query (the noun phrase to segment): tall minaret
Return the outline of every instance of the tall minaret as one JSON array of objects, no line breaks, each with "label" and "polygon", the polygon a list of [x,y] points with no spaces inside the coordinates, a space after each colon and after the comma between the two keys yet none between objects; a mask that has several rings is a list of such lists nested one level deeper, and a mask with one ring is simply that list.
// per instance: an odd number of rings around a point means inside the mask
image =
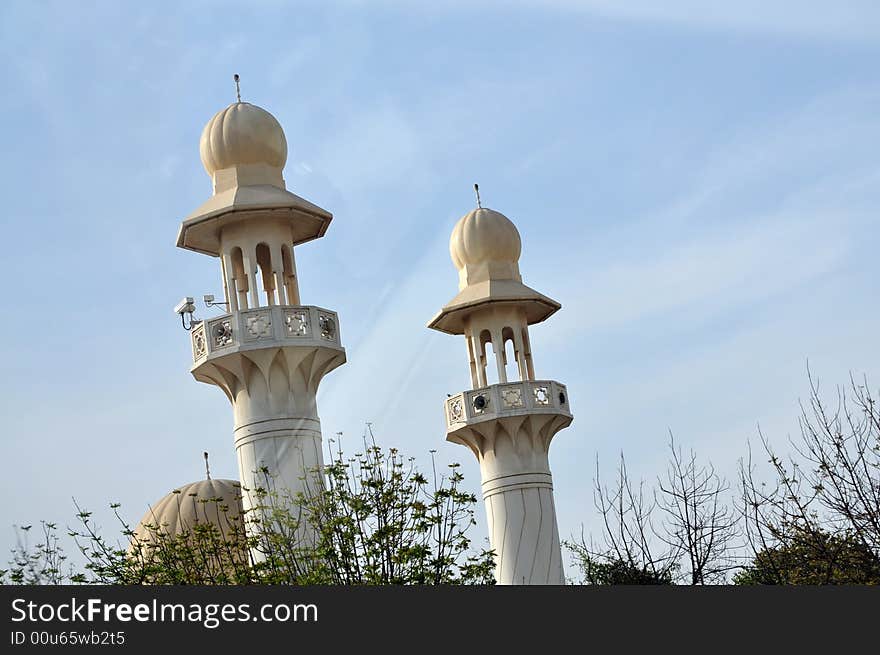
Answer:
[{"label": "tall minaret", "polygon": [[[480,207],[461,218],[455,226],[450,241],[451,258],[459,272],[459,292],[428,325],[446,333],[465,336],[473,389],[448,397],[445,406],[447,440],[468,446],[480,463],[490,543],[496,554],[496,580],[501,584],[564,584],[564,579],[548,455],[551,438],[573,421],[565,386],[555,381],[535,379],[528,326],[545,320],[561,307],[557,302],[522,284],[518,262],[521,251],[520,235],[512,222],[499,212]],[[497,382],[490,384],[490,377],[497,377]]]},{"label": "tall minaret", "polygon": [[[213,181],[213,196],[181,223],[177,246],[219,258],[225,297],[225,313],[194,324],[191,333],[193,361],[191,372],[197,380],[220,387],[232,403],[234,416],[234,440],[242,486],[248,490],[267,483],[258,472],[267,467],[277,489],[295,494],[320,482],[308,474],[322,465],[321,431],[315,398],[322,377],[346,361],[336,313],[319,307],[301,304],[293,247],[323,236],[333,216],[327,211],[287,191],[281,172],[287,160],[287,140],[277,120],[264,109],[239,100],[215,114],[203,129],[200,143],[201,161]],[[244,508],[252,506],[250,495],[244,492]]]}]

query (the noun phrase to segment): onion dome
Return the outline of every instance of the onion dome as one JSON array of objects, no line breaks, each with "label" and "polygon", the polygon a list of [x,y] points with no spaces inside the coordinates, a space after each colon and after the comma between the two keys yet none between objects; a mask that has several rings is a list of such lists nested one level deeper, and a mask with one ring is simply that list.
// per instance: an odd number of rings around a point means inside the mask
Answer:
[{"label": "onion dome", "polygon": [[499,212],[486,208],[478,208],[463,216],[455,225],[450,240],[450,254],[455,267],[460,270],[467,265],[477,265],[491,261],[500,262],[517,263],[521,253],[521,241],[519,233],[513,222]]},{"label": "onion dome", "polygon": [[271,113],[253,104],[239,101],[216,113],[204,127],[200,141],[200,158],[213,183],[213,196],[183,220],[176,242],[179,247],[214,256],[220,256],[220,236],[226,226],[244,220],[270,218],[275,222],[287,222],[294,246],[323,236],[333,216],[328,211],[287,190],[282,173],[288,154],[287,140],[280,124]]},{"label": "onion dome", "polygon": [[427,324],[431,328],[452,334],[463,334],[469,317],[476,311],[491,305],[515,306],[521,309],[527,324],[540,323],[561,308],[561,304],[523,284],[518,264],[522,247],[520,234],[513,222],[502,213],[483,207],[479,207],[464,215],[454,226],[450,239],[450,256],[459,273],[459,293]]},{"label": "onion dome", "polygon": [[216,171],[242,165],[253,164],[264,164],[273,168],[282,169],[286,163],[288,151],[286,138],[282,127],[271,113],[255,105],[244,102],[237,102],[216,113],[208,122],[203,130],[200,141],[201,160],[207,173],[212,176]]}]

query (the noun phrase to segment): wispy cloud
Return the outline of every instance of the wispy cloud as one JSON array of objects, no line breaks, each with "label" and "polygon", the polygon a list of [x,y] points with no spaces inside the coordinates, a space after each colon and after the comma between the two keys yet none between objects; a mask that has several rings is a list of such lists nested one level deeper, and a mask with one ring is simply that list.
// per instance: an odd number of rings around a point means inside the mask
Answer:
[{"label": "wispy cloud", "polygon": [[599,270],[590,270],[561,286],[558,292],[568,298],[567,311],[556,323],[557,338],[600,329],[607,329],[669,312],[687,312],[691,320],[780,293],[830,271],[846,256],[849,237],[846,233],[827,234],[825,229],[831,216],[797,216],[762,217],[745,226],[729,226],[705,236],[690,239],[687,235],[668,233],[668,242],[657,238],[651,247],[622,243],[616,251],[617,261]]},{"label": "wispy cloud", "polygon": [[[832,2],[821,0],[741,0],[734,2],[722,0],[595,0],[441,0],[432,4],[432,8],[445,7],[457,10],[478,8],[509,9],[513,6],[542,11],[562,11],[575,14],[598,16],[620,20],[672,25],[691,29],[789,36],[794,37],[870,42],[880,36],[880,5],[870,0],[839,0]],[[408,3],[397,0],[386,0],[385,4],[405,8]],[[364,0],[341,0],[344,5],[364,5]]]},{"label": "wispy cloud", "polygon": [[585,329],[608,329],[674,310],[702,317],[784,292],[850,263],[851,247],[862,242],[864,231],[874,219],[870,208],[880,170],[868,145],[880,138],[880,128],[873,119],[880,94],[847,90],[818,99],[781,120],[752,128],[750,135],[738,134],[736,140],[718,143],[692,187],[666,207],[658,207],[619,226],[613,222],[588,238],[587,252],[561,253],[568,266],[579,266],[581,274],[555,282],[566,307],[557,328],[570,332]]}]

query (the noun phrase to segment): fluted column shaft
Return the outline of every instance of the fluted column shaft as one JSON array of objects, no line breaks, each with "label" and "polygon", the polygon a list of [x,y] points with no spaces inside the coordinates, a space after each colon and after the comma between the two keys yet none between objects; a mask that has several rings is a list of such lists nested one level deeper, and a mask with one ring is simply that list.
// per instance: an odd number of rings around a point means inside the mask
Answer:
[{"label": "fluted column shaft", "polygon": [[485,506],[490,544],[495,553],[495,577],[498,584],[565,584],[548,453],[549,445],[554,434],[570,422],[568,417],[551,414],[534,414],[498,418],[460,428],[448,436],[450,440],[467,445],[477,457],[481,468],[482,490]]}]

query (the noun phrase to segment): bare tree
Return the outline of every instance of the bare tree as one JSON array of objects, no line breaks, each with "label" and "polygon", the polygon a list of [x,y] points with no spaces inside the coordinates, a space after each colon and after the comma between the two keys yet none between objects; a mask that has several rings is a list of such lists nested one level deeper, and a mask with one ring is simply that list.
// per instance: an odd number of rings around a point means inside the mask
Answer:
[{"label": "bare tree", "polygon": [[565,542],[566,547],[574,554],[586,582],[596,584],[671,584],[676,571],[679,548],[668,546],[657,538],[651,517],[656,508],[656,503],[651,494],[646,493],[644,481],[635,484],[630,480],[624,456],[621,452],[615,483],[610,489],[602,484],[597,459],[594,493],[594,504],[601,517],[603,526],[601,540],[598,546],[581,535],[578,542]]},{"label": "bare tree", "polygon": [[724,500],[730,485],[716,473],[712,464],[700,465],[693,451],[686,457],[670,435],[670,458],[664,478],[660,477],[656,488],[647,489],[644,481],[633,483],[628,473],[625,458],[621,453],[615,481],[610,488],[602,484],[597,463],[593,502],[602,520],[602,533],[598,546],[581,535],[580,541],[564,543],[574,555],[586,581],[601,584],[637,583],[650,584],[681,582],[695,585],[723,582],[730,570],[735,568],[734,543],[739,535],[738,516]]},{"label": "bare tree", "polygon": [[815,495],[815,501],[829,528],[835,531],[849,530],[868,548],[880,553],[880,411],[865,382],[859,386],[851,375],[848,389],[838,387],[836,406],[830,412],[820,399],[818,382],[809,374],[811,391],[808,407],[801,406],[800,428],[801,441],[793,446],[804,462],[803,475],[806,484]]},{"label": "bare tree", "polygon": [[731,551],[739,532],[738,515],[723,501],[729,489],[728,483],[717,474],[712,464],[699,465],[693,450],[685,457],[670,431],[669,447],[671,455],[664,478],[658,478],[659,492],[655,492],[656,503],[666,516],[660,537],[673,551],[681,553],[687,564],[686,572],[692,585],[700,585],[725,580],[726,573],[736,566]]},{"label": "bare tree", "polygon": [[[810,396],[807,404],[801,403],[799,439],[790,439],[792,457],[779,457],[759,428],[763,450],[770,466],[772,483],[758,482],[751,449],[747,460],[739,463],[745,536],[768,579],[790,583],[795,578],[816,582],[853,581],[866,572],[880,556],[880,412],[866,384],[857,384],[851,375],[849,387],[838,387],[834,407],[830,408],[821,397],[819,386],[808,370]],[[862,563],[854,566],[854,557]]]}]

